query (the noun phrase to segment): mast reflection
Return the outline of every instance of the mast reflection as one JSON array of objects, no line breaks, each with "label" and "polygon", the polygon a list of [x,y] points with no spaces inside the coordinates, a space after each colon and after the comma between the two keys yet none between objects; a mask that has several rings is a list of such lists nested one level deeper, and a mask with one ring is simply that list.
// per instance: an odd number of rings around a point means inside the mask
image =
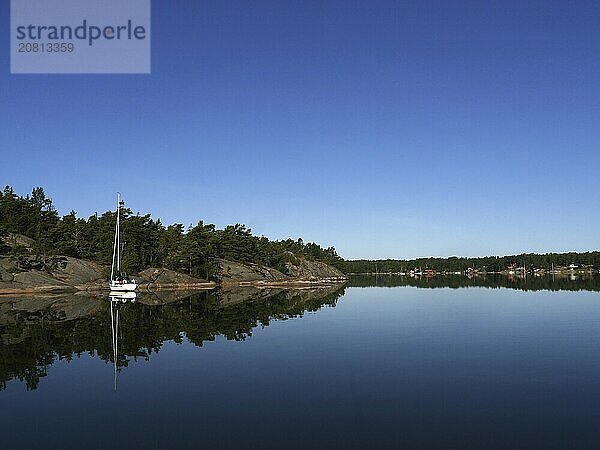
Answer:
[{"label": "mast reflection", "polygon": [[119,328],[119,313],[124,304],[136,302],[136,292],[110,292],[108,298],[110,302],[111,331],[113,355],[114,379],[114,390],[117,391],[117,372],[118,350]]}]

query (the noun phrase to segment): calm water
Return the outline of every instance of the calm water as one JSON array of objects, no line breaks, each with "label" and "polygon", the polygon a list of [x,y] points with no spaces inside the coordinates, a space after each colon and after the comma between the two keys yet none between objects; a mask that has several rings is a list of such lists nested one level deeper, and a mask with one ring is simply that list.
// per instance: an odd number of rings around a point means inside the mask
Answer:
[{"label": "calm water", "polygon": [[[80,297],[0,299],[0,380],[4,380],[0,394],[0,423],[3,448],[443,448],[597,448],[600,444],[600,294],[585,283],[567,285],[585,290],[519,290],[511,288],[411,286],[400,280],[387,286],[331,288],[308,291],[246,290],[221,294],[141,296],[132,303],[110,303],[108,299]],[[348,285],[368,286],[374,284],[359,278]]]}]

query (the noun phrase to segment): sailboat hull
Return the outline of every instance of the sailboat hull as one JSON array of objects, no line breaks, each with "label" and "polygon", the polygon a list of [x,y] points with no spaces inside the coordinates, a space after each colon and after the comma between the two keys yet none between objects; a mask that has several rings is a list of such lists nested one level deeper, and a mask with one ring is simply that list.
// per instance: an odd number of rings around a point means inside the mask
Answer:
[{"label": "sailboat hull", "polygon": [[110,290],[113,291],[121,292],[134,291],[136,290],[138,285],[135,283],[128,283],[110,282],[109,285]]}]

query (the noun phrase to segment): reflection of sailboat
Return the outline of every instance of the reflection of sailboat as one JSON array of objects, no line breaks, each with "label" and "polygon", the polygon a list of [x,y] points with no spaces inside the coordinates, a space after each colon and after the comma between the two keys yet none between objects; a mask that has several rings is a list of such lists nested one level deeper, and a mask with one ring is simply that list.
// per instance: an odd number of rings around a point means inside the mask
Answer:
[{"label": "reflection of sailboat", "polygon": [[137,296],[136,292],[131,291],[127,292],[111,291],[109,294],[109,300],[112,302],[120,302],[124,303],[131,302],[135,302]]},{"label": "reflection of sailboat", "polygon": [[124,203],[121,199],[120,193],[117,193],[117,207],[116,212],[117,212],[113,252],[111,271],[111,275],[109,285],[111,291],[133,291],[138,287],[134,279],[129,279],[125,273],[122,273],[120,269],[121,257],[120,222],[120,211]]},{"label": "reflection of sailboat", "polygon": [[135,302],[136,296],[136,292],[111,292],[109,295],[110,305],[111,323],[112,339],[113,355],[114,377],[114,390],[117,391],[117,372],[118,350],[119,319],[119,313],[121,304],[129,302]]}]

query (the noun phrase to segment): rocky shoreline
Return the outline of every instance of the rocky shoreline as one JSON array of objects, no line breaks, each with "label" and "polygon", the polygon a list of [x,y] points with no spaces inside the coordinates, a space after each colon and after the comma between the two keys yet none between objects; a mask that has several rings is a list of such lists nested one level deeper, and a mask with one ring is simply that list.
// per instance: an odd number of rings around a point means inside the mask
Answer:
[{"label": "rocky shoreline", "polygon": [[[138,283],[138,290],[142,292],[151,292],[163,290],[210,290],[218,286],[226,289],[250,286],[261,288],[306,288],[343,283],[347,280],[346,276],[337,269],[319,261],[309,261],[305,259],[293,257],[286,265],[286,274],[273,268],[255,264],[224,260],[218,260],[218,270],[216,282],[193,277],[189,275],[163,268],[150,268],[141,272],[135,277]],[[35,295],[84,292],[96,293],[108,291],[106,280],[106,268],[92,262],[69,257],[52,257],[40,263],[36,260],[18,259],[6,256],[0,256],[0,296],[13,295]]]}]

